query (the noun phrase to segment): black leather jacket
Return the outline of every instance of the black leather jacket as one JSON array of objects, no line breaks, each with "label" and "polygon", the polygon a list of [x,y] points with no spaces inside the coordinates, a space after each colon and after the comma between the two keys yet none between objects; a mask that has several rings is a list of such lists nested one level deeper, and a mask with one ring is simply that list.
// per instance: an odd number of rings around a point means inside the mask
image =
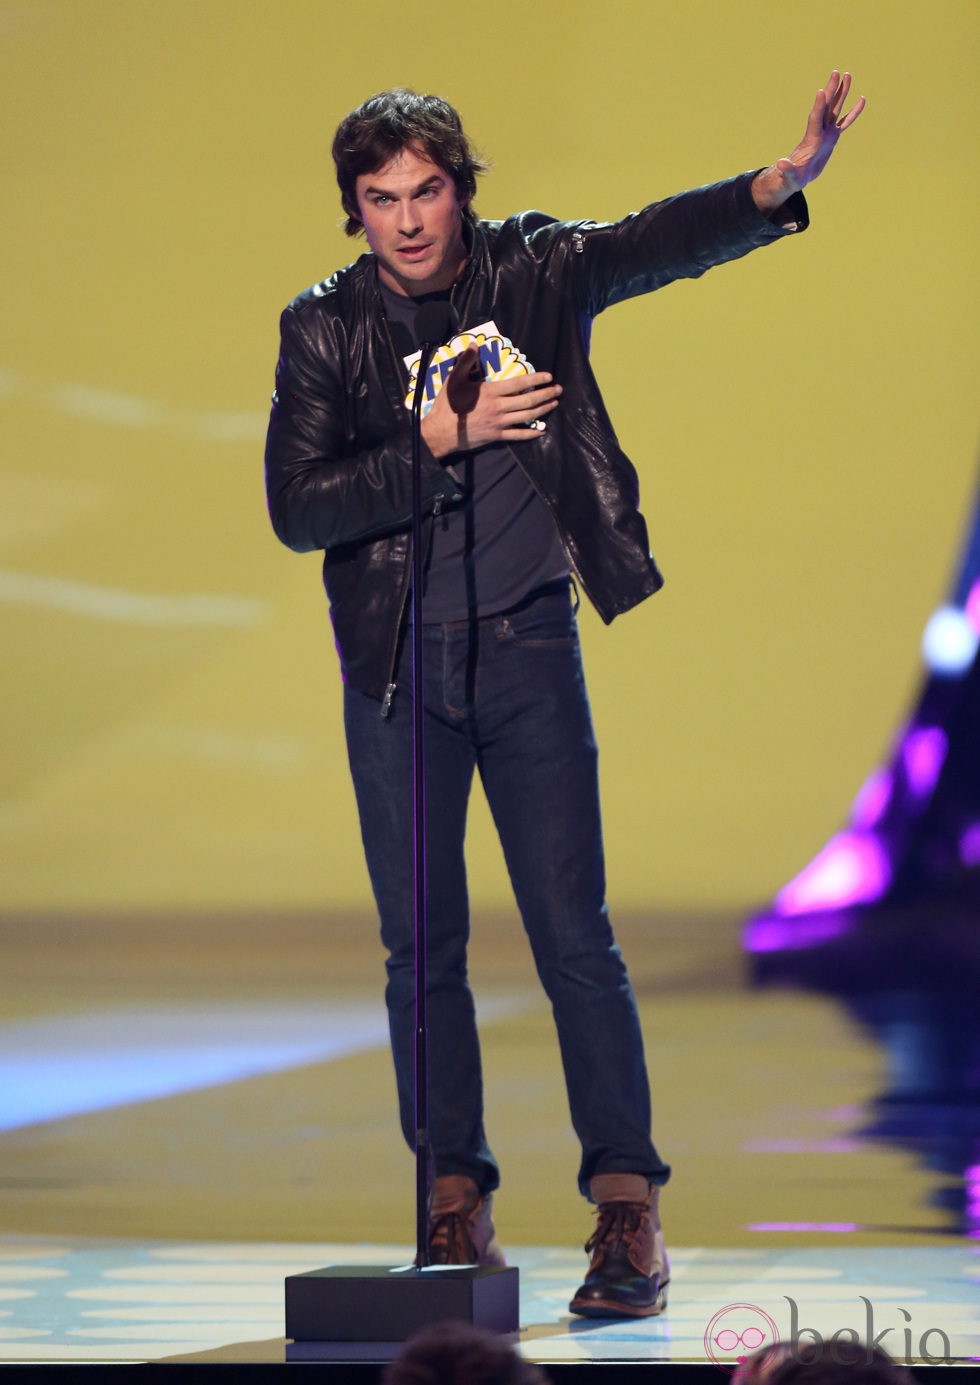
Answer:
[{"label": "black leather jacket", "polygon": [[[463,328],[493,320],[539,371],[549,371],[563,386],[563,398],[540,437],[513,450],[555,520],[573,572],[606,623],[656,591],[664,582],[649,549],[634,467],[620,448],[589,363],[590,322],[603,308],[745,254],[807,224],[806,202],[799,194],[781,209],[782,226],[771,223],[754,206],[749,173],[650,205],[616,223],[559,222],[539,212],[525,212],[501,222],[481,222],[471,234],[468,259],[450,295]],[[411,441],[405,364],[394,348],[380,299],[375,257],[369,254],[294,299],[281,315],[281,346],[265,458],[269,512],[277,536],[294,551],[324,550],[323,575],[344,676],[355,688],[383,700],[391,682],[410,583]],[[456,476],[423,447],[423,493],[428,514],[461,499]]]}]

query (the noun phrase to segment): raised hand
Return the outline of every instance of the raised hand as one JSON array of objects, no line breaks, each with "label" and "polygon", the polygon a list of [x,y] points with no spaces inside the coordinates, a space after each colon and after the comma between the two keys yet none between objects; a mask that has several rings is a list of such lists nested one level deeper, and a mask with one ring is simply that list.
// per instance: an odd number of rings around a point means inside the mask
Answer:
[{"label": "raised hand", "polygon": [[824,87],[819,90],[808,118],[804,136],[789,157],[782,158],[755,179],[752,190],[757,205],[765,214],[774,211],[794,193],[800,191],[821,174],[830,158],[842,133],[854,123],[865,108],[866,100],[861,96],[848,113],[844,114],[844,107],[851,85],[851,74],[834,69]]}]

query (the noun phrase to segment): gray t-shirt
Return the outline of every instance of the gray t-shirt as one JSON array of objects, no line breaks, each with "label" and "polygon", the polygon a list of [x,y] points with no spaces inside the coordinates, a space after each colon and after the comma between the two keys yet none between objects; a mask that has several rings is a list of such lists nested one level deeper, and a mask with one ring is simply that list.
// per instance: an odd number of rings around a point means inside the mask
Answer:
[{"label": "gray t-shirt", "polygon": [[[463,484],[465,500],[445,510],[434,521],[424,589],[424,622],[445,623],[494,614],[517,605],[534,589],[569,574],[569,565],[550,513],[514,456],[521,446],[534,447],[531,441],[514,446],[490,445],[470,453],[456,453],[449,460]],[[419,345],[415,329],[415,313],[422,302],[449,297],[448,292],[415,299],[395,293],[382,285],[382,299],[396,345],[410,355]]]}]

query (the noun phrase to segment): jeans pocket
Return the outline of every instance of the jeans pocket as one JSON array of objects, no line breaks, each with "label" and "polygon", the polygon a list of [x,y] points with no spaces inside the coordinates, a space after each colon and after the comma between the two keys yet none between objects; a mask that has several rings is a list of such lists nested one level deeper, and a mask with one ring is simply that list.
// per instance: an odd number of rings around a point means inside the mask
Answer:
[{"label": "jeans pocket", "polygon": [[500,617],[497,629],[498,639],[525,648],[574,648],[578,641],[577,623],[569,596],[567,592],[544,596],[529,603],[526,607],[508,613]]}]

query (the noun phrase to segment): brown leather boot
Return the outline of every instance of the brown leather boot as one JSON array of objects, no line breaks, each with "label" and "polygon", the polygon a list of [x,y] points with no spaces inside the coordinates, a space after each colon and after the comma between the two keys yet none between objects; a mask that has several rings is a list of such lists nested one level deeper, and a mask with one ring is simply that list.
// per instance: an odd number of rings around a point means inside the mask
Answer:
[{"label": "brown leather boot", "polygon": [[439,1265],[473,1264],[502,1267],[507,1263],[496,1237],[492,1217],[492,1194],[481,1195],[475,1182],[467,1176],[446,1175],[435,1178],[431,1192],[429,1216],[429,1251],[431,1263]]},{"label": "brown leather boot", "polygon": [[658,1315],[666,1306],[669,1268],[659,1214],[659,1187],[652,1187],[644,1176],[629,1174],[596,1175],[590,1182],[590,1198],[598,1204],[596,1229],[584,1248],[592,1258],[586,1278],[570,1303],[570,1312],[596,1318],[643,1317]]}]

